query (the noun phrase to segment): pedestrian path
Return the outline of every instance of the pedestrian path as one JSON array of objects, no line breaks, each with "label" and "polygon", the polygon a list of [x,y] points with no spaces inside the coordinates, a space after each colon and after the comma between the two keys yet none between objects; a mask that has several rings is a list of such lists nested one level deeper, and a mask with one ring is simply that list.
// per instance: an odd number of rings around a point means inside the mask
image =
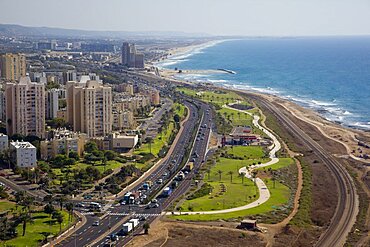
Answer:
[{"label": "pedestrian path", "polygon": [[253,117],[252,124],[265,133],[268,137],[272,139],[273,143],[269,148],[270,150],[269,155],[270,161],[265,163],[261,164],[252,165],[248,167],[243,167],[239,169],[239,174],[245,174],[245,177],[254,181],[259,191],[259,198],[255,201],[246,205],[238,207],[227,209],[210,211],[172,212],[166,212],[166,215],[182,215],[186,214],[190,215],[199,214],[220,214],[234,212],[248,209],[256,207],[266,202],[270,197],[270,193],[266,185],[261,178],[253,178],[252,175],[253,170],[264,167],[270,166],[279,162],[279,158],[276,157],[276,152],[280,150],[281,145],[277,138],[268,130],[259,124],[260,117],[249,112],[244,110],[241,110],[230,107],[230,105],[239,103],[239,101],[235,102],[236,103],[222,106],[225,108],[238,111],[249,115]]}]

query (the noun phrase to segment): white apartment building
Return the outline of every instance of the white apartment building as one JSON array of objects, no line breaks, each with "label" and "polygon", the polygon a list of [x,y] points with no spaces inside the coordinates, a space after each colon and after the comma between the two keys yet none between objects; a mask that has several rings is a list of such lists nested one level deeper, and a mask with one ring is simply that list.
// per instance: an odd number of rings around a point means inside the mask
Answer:
[{"label": "white apartment building", "polygon": [[31,144],[32,143],[26,142],[21,142],[17,141],[15,142],[11,142],[10,145],[11,156],[14,163],[15,164],[19,167],[23,168],[34,167],[37,165],[36,152],[36,147]]}]

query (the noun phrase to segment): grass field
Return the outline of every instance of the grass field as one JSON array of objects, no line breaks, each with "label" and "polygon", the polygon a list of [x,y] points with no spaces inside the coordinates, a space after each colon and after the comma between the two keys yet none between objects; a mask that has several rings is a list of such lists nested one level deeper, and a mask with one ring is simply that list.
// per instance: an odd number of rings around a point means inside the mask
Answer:
[{"label": "grass field", "polygon": [[0,200],[0,212],[2,212],[10,210],[11,208],[15,208],[15,203],[4,200]]},{"label": "grass field", "polygon": [[[15,238],[6,242],[6,244],[10,246],[14,246],[35,247],[40,245],[40,241],[44,240],[44,236],[40,233],[45,232],[49,232],[53,235],[59,234],[60,227],[58,223],[53,220],[51,225],[49,224],[50,216],[42,212],[32,213],[33,223],[28,223],[27,225],[26,232],[25,236],[22,236],[22,224],[17,226],[18,237]],[[62,226],[62,230],[68,228],[68,213],[62,210],[63,220]],[[72,224],[75,219],[70,223]]]},{"label": "grass field", "polygon": [[275,188],[274,189],[272,181],[268,181],[267,186],[269,188],[271,195],[270,199],[265,203],[257,207],[245,210],[222,214],[198,215],[188,215],[174,216],[170,216],[171,218],[184,220],[191,221],[205,221],[224,220],[233,219],[235,218],[240,219],[247,216],[251,215],[264,214],[272,211],[284,205],[288,202],[290,195],[290,191],[288,187],[276,181]]},{"label": "grass field", "polygon": [[[244,179],[244,184],[242,184],[242,178],[238,176],[238,169],[252,162],[251,160],[246,161],[222,158],[216,164],[216,165],[211,168],[209,180],[207,172],[203,181],[208,183],[213,187],[212,194],[190,200],[186,200],[181,206],[184,211],[207,211],[223,209],[232,208],[244,205],[254,200],[254,195],[258,198],[258,191],[256,195],[256,189],[252,181],[248,179]],[[225,184],[226,192],[221,192],[221,184]],[[227,174],[231,171],[233,172],[232,179],[231,183],[231,175]],[[222,171],[221,180],[218,171]]]},{"label": "grass field", "polygon": [[[73,170],[76,169],[84,169],[87,167],[92,166],[96,167],[102,174],[104,172],[104,168],[106,170],[111,169],[113,170],[120,167],[124,166],[125,164],[119,162],[114,160],[110,160],[112,161],[107,161],[107,164],[105,168],[104,167],[101,163],[100,161],[95,163],[94,165],[88,164],[81,162],[76,163],[76,164],[69,167],[69,169]],[[60,176],[63,174],[61,170],[63,169],[59,168],[52,168],[53,173],[58,176]],[[72,177],[74,173],[70,173],[70,177]]]},{"label": "grass field", "polygon": [[277,170],[282,168],[294,164],[294,160],[291,158],[279,158],[279,162],[275,164],[270,166],[257,169],[258,170],[266,170],[271,168],[271,170]]},{"label": "grass field", "polygon": [[233,92],[219,91],[203,91],[199,92],[183,87],[181,87],[176,89],[177,91],[182,92],[187,95],[195,97],[198,97],[207,102],[210,102],[215,104],[221,107],[223,105],[227,103],[235,102],[237,100],[242,100],[242,97],[241,97],[237,94]]},{"label": "grass field", "polygon": [[230,147],[227,148],[227,153],[233,155],[234,157],[246,159],[260,159],[260,158],[265,156],[265,153],[263,147],[259,146],[233,146],[232,148]]}]

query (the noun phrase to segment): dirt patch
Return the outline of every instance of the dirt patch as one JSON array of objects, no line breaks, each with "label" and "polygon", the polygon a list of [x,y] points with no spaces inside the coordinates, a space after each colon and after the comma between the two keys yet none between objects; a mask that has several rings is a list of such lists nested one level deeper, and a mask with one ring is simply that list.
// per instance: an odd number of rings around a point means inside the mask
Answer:
[{"label": "dirt patch", "polygon": [[[266,246],[266,242],[264,242],[263,237],[259,233],[251,232],[214,225],[192,224],[177,222],[169,222],[159,221],[154,225],[152,225],[149,235],[144,235],[136,237],[128,246],[146,246],[150,247],[155,246],[175,247],[180,246],[222,246]],[[163,232],[168,232],[168,236],[164,236]]]}]

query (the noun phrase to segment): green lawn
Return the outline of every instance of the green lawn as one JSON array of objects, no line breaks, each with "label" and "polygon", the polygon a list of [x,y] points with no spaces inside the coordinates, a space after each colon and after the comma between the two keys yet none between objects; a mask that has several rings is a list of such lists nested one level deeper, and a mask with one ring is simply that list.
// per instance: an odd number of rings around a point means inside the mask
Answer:
[{"label": "green lawn", "polygon": [[[17,226],[18,237],[15,238],[6,242],[7,245],[27,247],[40,246],[39,242],[44,239],[44,236],[40,234],[43,232],[50,232],[54,235],[59,234],[60,227],[58,223],[53,220],[51,225],[49,224],[50,216],[42,212],[32,213],[33,223],[28,223],[27,225],[26,232],[25,236],[22,236],[22,224]],[[68,228],[68,213],[64,211],[62,212],[64,220],[62,224],[62,230]],[[73,221],[69,224],[72,224],[74,220]]]},{"label": "green lawn", "polygon": [[225,119],[230,119],[230,120],[234,126],[248,126],[253,127],[252,124],[252,120],[253,120],[252,116],[248,115],[248,114],[240,112],[236,110],[234,110],[227,108],[223,108],[219,110],[216,112],[220,112]]},{"label": "green lawn", "polygon": [[291,158],[279,158],[279,162],[273,165],[266,167],[256,169],[259,170],[266,170],[271,168],[273,170],[277,170],[290,165],[294,164],[294,160]]},{"label": "green lawn", "polygon": [[[92,166],[96,167],[102,174],[104,171],[104,169],[109,170],[107,169],[112,169],[113,170],[120,167],[127,165],[114,160],[110,160],[112,161],[107,161],[107,164],[105,168],[104,167],[101,163],[101,161],[97,162],[96,161],[94,165],[84,163],[82,162],[78,162],[74,165],[67,167],[72,170],[77,169],[84,169],[87,167]],[[53,173],[58,177],[62,176],[63,174],[62,169],[60,168],[52,168]],[[73,177],[73,173],[71,172],[69,175],[70,179],[71,178]],[[58,184],[59,184],[59,180],[53,180]]]},{"label": "green lawn", "polygon": [[[255,200],[254,195],[258,196],[258,191],[256,195],[256,189],[252,181],[248,179],[244,178],[244,184],[242,184],[242,179],[238,175],[238,169],[257,161],[249,160],[239,160],[220,158],[216,165],[211,168],[210,177],[208,180],[208,173],[205,174],[204,182],[211,184],[213,188],[212,194],[190,200],[186,200],[181,206],[184,211],[208,211],[232,208],[244,205]],[[222,193],[221,190],[221,184],[224,184],[226,188],[226,192]],[[233,172],[233,178],[231,184],[231,176],[227,173],[231,171]],[[218,171],[222,171],[221,178],[220,182]]]},{"label": "green lawn", "polygon": [[15,203],[9,201],[3,200],[1,200],[0,203],[0,212],[2,212],[10,210],[11,208],[15,208]]},{"label": "green lawn", "polygon": [[237,100],[242,100],[242,97],[235,93],[230,91],[202,91],[198,92],[194,90],[183,87],[180,87],[176,89],[176,90],[185,94],[189,96],[197,97],[205,101],[206,102],[210,102],[215,104],[221,106],[227,103],[235,102]]},{"label": "green lawn", "polygon": [[227,152],[228,154],[232,154],[235,157],[246,159],[258,159],[265,156],[265,153],[263,147],[259,146],[234,146],[231,148],[232,147],[228,147]]},{"label": "green lawn", "polygon": [[199,215],[191,215],[169,216],[174,219],[178,219],[190,221],[204,221],[225,220],[237,218],[239,219],[251,215],[264,214],[272,211],[284,205],[288,202],[290,195],[290,191],[288,187],[278,182],[275,183],[275,188],[273,188],[273,183],[270,179],[267,184],[267,186],[270,190],[271,196],[269,200],[263,204],[257,207],[245,210],[238,211],[230,213],[221,214]]}]

